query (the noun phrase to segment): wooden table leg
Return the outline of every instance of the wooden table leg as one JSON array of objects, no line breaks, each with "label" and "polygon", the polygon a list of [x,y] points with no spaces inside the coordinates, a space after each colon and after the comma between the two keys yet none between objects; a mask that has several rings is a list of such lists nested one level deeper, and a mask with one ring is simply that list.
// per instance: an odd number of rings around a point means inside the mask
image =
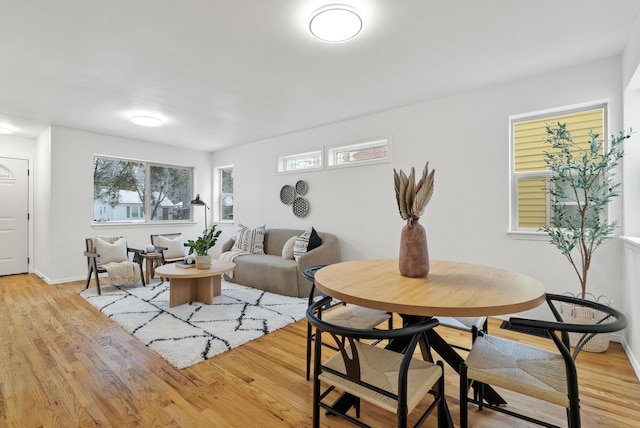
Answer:
[{"label": "wooden table leg", "polygon": [[150,279],[154,277],[153,273],[154,269],[153,266],[154,260],[151,258],[145,258],[146,262],[146,266],[145,273],[146,284],[150,284]]},{"label": "wooden table leg", "polygon": [[221,294],[221,277],[218,275],[213,277],[193,278],[172,278],[170,282],[169,289],[170,299],[169,308],[193,301],[197,301],[210,305],[214,303],[214,296]]}]

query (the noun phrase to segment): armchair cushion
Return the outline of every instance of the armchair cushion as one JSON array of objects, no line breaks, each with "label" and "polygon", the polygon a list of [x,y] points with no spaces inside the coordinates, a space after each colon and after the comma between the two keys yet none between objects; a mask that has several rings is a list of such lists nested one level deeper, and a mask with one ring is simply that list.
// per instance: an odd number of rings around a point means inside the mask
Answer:
[{"label": "armchair cushion", "polygon": [[164,252],[164,256],[166,259],[181,258],[185,256],[183,237],[180,235],[174,238],[170,238],[163,236],[155,236],[155,245],[167,248]]},{"label": "armchair cushion", "polygon": [[109,239],[109,237],[94,237],[94,246],[95,252],[99,255],[98,262],[99,265],[104,265],[112,262],[117,263],[128,260],[126,239],[122,237],[115,239]]}]

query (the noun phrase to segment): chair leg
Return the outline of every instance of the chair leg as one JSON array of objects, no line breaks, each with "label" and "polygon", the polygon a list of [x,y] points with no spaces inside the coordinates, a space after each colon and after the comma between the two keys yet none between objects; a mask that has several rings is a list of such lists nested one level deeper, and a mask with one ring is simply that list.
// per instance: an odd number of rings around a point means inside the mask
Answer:
[{"label": "chair leg", "polygon": [[444,366],[441,360],[436,363],[442,368],[442,374],[438,382],[438,399],[439,399],[437,411],[438,413],[438,428],[446,428],[453,427],[453,423],[450,419],[450,414],[448,409],[446,400],[445,395],[445,379]]},{"label": "chair leg", "polygon": [[141,280],[143,287],[146,287],[146,285],[143,271],[141,262],[139,265],[141,277]]},{"label": "chair leg", "polygon": [[581,428],[580,409],[579,398],[569,396],[569,407],[567,408],[567,412],[568,428]]},{"label": "chair leg", "polygon": [[307,332],[306,355],[306,376],[307,382],[310,378],[311,357],[311,353],[312,331],[312,327],[310,323],[307,323]]},{"label": "chair leg", "polygon": [[467,428],[468,424],[468,406],[467,399],[469,384],[468,386],[467,367],[463,362],[460,366],[459,374],[460,378],[459,382],[460,388],[460,424],[461,428]]}]

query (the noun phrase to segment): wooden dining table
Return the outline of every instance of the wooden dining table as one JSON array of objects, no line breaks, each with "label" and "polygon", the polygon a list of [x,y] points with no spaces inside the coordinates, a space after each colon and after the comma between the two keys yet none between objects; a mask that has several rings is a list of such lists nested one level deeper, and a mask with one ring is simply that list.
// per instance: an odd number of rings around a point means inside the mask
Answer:
[{"label": "wooden dining table", "polygon": [[[343,262],[326,266],[315,273],[315,284],[318,289],[330,296],[348,303],[400,314],[405,324],[416,322],[426,318],[441,316],[456,317],[495,316],[512,314],[534,308],[545,302],[545,288],[540,282],[528,276],[515,272],[481,265],[451,261],[431,260],[428,276],[421,278],[411,278],[402,276],[399,271],[397,259],[369,259]],[[434,350],[457,372],[463,359],[437,332],[437,328],[427,332],[428,347]],[[507,403],[492,389],[486,388],[485,397],[490,403],[501,404]],[[389,345],[391,349],[402,351],[401,346]]]}]

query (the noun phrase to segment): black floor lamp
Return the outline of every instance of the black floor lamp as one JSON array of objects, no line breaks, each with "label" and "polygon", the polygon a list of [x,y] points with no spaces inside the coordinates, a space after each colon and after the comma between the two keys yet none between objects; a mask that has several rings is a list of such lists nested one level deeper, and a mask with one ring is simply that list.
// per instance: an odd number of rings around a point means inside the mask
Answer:
[{"label": "black floor lamp", "polygon": [[205,233],[208,229],[207,216],[207,210],[209,210],[210,209],[206,203],[202,200],[201,199],[199,194],[197,194],[195,199],[190,201],[190,204],[193,205],[203,206],[206,207],[205,212]]}]

